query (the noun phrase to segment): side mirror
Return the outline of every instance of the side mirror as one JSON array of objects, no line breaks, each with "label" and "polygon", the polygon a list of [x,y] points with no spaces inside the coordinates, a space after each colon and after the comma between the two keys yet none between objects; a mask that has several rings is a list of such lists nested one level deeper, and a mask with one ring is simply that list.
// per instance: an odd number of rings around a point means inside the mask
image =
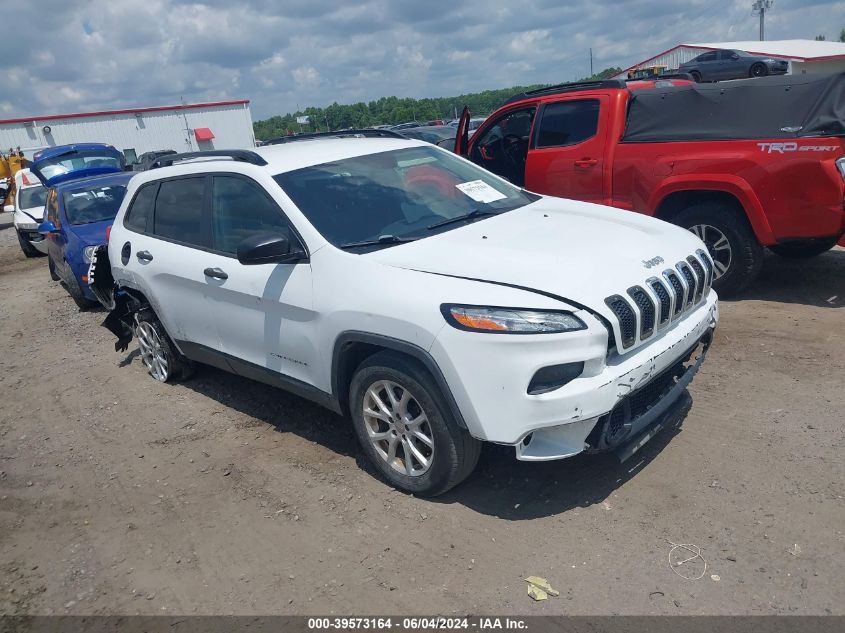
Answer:
[{"label": "side mirror", "polygon": [[52,221],[47,220],[38,225],[38,233],[45,235],[58,232],[58,230],[55,226]]},{"label": "side mirror", "polygon": [[5,205],[3,209],[4,212],[9,213],[14,213],[15,208],[14,205]]},{"label": "side mirror", "polygon": [[305,255],[298,247],[293,245],[288,237],[277,233],[262,233],[245,238],[237,247],[237,257],[239,262],[244,265],[274,264],[281,263],[292,263],[303,259]]},{"label": "side mirror", "polygon": [[737,54],[732,54],[730,59],[737,60],[739,59],[739,55]]}]

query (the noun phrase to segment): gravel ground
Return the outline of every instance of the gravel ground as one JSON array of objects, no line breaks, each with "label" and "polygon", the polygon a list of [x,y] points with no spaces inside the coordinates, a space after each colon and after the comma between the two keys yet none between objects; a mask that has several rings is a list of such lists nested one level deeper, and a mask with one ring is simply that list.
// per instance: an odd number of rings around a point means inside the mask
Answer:
[{"label": "gravel ground", "polygon": [[[100,326],[104,312],[79,312],[63,289],[49,279],[45,260],[23,258],[6,214],[0,225],[0,614],[421,614],[500,613],[527,614],[845,614],[845,463],[843,459],[845,404],[845,249],[800,264],[767,256],[762,278],[744,298],[722,303],[722,321],[709,357],[691,388],[694,404],[679,432],[664,432],[624,467],[605,457],[584,457],[544,464],[519,463],[502,447],[486,447],[477,471],[464,485],[435,500],[419,499],[391,490],[362,463],[347,421],[283,392],[205,367],[187,384],[160,385],[145,374],[135,352],[114,353],[112,336]],[[671,542],[700,546],[703,558],[682,567],[701,579],[683,580],[668,565]],[[540,603],[528,599],[522,576],[545,575],[562,595]]]}]

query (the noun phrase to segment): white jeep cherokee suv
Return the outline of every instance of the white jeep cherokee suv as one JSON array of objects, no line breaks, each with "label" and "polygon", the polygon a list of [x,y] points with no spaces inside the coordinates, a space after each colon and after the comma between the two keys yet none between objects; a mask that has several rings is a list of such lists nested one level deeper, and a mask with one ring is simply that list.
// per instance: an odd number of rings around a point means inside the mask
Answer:
[{"label": "white jeep cherokee suv", "polygon": [[553,460],[588,451],[616,451],[623,460],[663,426],[678,421],[690,404],[686,388],[702,361],[718,318],[712,263],[700,239],[676,226],[633,213],[526,192],[445,150],[383,131],[299,138],[251,151],[219,151],[169,156],[133,178],[112,229],[107,252],[101,247],[91,267],[90,282],[111,312],[105,325],[119,337],[118,350],[136,335],[145,367],[160,382],[185,377],[195,361],[291,390],[350,417],[364,450],[389,483],[408,492],[431,495],[442,493],[466,478],[477,463],[482,441],[514,446],[518,460]]}]

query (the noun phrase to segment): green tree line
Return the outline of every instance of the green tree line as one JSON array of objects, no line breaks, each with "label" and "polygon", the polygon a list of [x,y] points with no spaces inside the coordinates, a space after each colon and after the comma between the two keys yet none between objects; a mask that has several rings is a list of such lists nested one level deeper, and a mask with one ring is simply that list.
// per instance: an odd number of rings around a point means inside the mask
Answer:
[{"label": "green tree line", "polygon": [[[363,128],[379,125],[392,125],[409,121],[425,122],[437,119],[448,120],[458,116],[465,104],[469,107],[474,116],[485,116],[497,108],[516,93],[542,87],[549,84],[538,84],[463,94],[459,96],[416,99],[412,98],[384,97],[374,101],[343,105],[336,102],[326,107],[308,107],[299,111],[253,122],[256,139],[265,140],[300,131],[320,131],[350,128]],[[608,68],[584,80],[602,79],[621,72],[620,68]],[[296,117],[309,116],[310,124],[301,126],[296,121]]]}]

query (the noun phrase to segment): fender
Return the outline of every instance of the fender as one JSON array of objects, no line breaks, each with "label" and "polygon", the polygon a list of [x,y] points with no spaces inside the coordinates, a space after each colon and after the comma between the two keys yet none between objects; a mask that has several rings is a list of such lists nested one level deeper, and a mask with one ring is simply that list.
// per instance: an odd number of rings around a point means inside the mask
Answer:
[{"label": "fender", "polygon": [[359,331],[344,331],[336,338],[332,355],[331,381],[332,385],[332,396],[338,410],[348,413],[348,402],[344,406],[345,398],[341,391],[341,385],[347,377],[344,372],[341,360],[344,348],[353,343],[365,343],[406,354],[421,362],[434,379],[444,398],[451,414],[462,429],[467,429],[466,423],[443,374],[436,362],[428,351],[414,344],[387,336]]},{"label": "fender", "polygon": [[759,242],[764,245],[777,243],[768,220],[756,194],[748,183],[743,179],[734,175],[726,174],[715,177],[708,177],[697,174],[684,174],[668,177],[662,181],[649,198],[647,207],[651,215],[655,215],[663,201],[668,195],[679,192],[699,190],[724,192],[733,195],[741,204]]}]

